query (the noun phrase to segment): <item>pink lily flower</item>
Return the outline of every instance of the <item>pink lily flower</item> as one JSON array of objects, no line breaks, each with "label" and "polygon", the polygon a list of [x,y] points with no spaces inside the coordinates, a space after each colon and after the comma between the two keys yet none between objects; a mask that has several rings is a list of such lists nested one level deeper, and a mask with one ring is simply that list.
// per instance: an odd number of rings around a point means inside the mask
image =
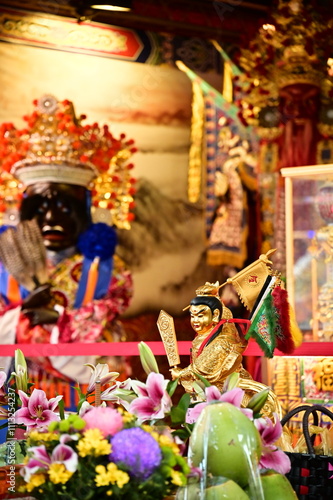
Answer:
[{"label": "pink lily flower", "polygon": [[79,440],[79,436],[76,434],[68,434],[66,433],[61,435],[59,440],[61,444],[65,444],[70,441],[77,441]]},{"label": "pink lily flower", "polygon": [[269,469],[273,469],[282,474],[286,474],[290,471],[291,465],[289,457],[273,443],[282,435],[282,426],[276,414],[274,414],[275,422],[274,424],[268,417],[262,417],[254,420],[254,423],[261,437],[262,443],[262,453],[259,464],[261,468]]},{"label": "pink lily flower", "polygon": [[79,416],[82,418],[85,413],[94,407],[94,406],[89,403],[88,401],[84,401],[79,411]]},{"label": "pink lily flower", "polygon": [[142,421],[153,419],[160,419],[164,418],[165,414],[169,412],[172,406],[172,402],[170,397],[166,390],[169,381],[161,374],[152,372],[147,376],[146,384],[140,383],[132,383],[133,390],[138,394],[138,398],[136,399],[130,404],[129,411],[137,416]]},{"label": "pink lily flower", "polygon": [[[7,377],[6,373],[4,371],[0,371],[0,405],[6,405],[7,403],[7,396],[6,391],[4,386],[6,381]],[[5,417],[1,417],[1,407],[0,410],[0,419]]]},{"label": "pink lily flower", "polygon": [[102,386],[114,380],[119,376],[119,372],[109,372],[109,366],[105,363],[103,364],[99,363],[95,366],[91,364],[84,365],[87,366],[91,369],[92,373],[89,382],[87,390],[87,394],[92,393],[95,389],[96,385],[96,381],[99,381]]},{"label": "pink lily flower", "polygon": [[244,390],[237,387],[230,390],[221,394],[220,390],[215,386],[210,386],[205,388],[206,401],[201,403],[196,404],[193,408],[188,408],[186,415],[186,423],[195,423],[204,408],[209,404],[213,402],[227,402],[239,408],[247,417],[251,419],[253,418],[253,413],[251,409],[245,408],[241,408],[241,404],[244,396]]},{"label": "pink lily flower", "polygon": [[31,476],[39,470],[42,469],[47,470],[52,463],[64,464],[67,470],[74,473],[77,469],[78,465],[78,455],[73,449],[65,444],[59,444],[53,449],[51,456],[48,453],[44,445],[28,448],[28,452],[33,454],[26,465],[22,468],[21,474],[24,478],[26,482],[29,482]]},{"label": "pink lily flower", "polygon": [[[7,377],[5,372],[4,371],[0,371],[0,402],[5,399],[6,393],[4,387],[5,382]],[[3,401],[3,405],[5,402],[6,401]]]},{"label": "pink lily flower", "polygon": [[46,450],[45,445],[41,445],[43,446],[38,446],[29,448],[28,451],[33,453],[33,456],[21,470],[21,474],[24,478],[26,482],[29,482],[31,476],[40,469],[47,469],[51,463],[51,459]]},{"label": "pink lily flower", "polygon": [[5,383],[7,376],[6,378],[6,373],[4,371],[0,370],[0,390],[4,390],[2,389]]},{"label": "pink lily flower", "polygon": [[18,391],[23,407],[16,411],[14,415],[16,424],[25,424],[28,430],[34,427],[42,427],[47,426],[51,421],[60,420],[59,415],[54,412],[59,402],[63,396],[58,396],[49,400],[48,400],[44,391],[38,389],[34,389],[30,397],[24,392],[20,390]]},{"label": "pink lily flower", "polygon": [[[328,463],[328,471],[333,471],[333,465],[332,467],[331,463]],[[333,475],[332,475],[328,478],[331,479],[333,478]]]},{"label": "pink lily flower", "polygon": [[65,444],[59,444],[53,449],[51,456],[51,463],[60,463],[64,464],[67,470],[74,473],[77,469],[78,465],[78,456],[76,452],[69,446]]}]

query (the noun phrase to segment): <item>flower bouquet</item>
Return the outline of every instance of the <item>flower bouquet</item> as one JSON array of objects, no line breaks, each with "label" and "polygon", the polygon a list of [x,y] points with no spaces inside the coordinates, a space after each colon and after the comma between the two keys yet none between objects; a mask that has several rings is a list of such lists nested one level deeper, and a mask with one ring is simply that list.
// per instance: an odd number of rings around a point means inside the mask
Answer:
[{"label": "flower bouquet", "polygon": [[[170,381],[158,372],[158,367],[152,352],[146,344],[139,343],[141,363],[147,374],[146,382],[130,379],[120,382],[117,373],[110,372],[106,364],[90,365],[91,379],[85,394],[78,385],[79,402],[76,414],[65,415],[61,395],[48,400],[45,392],[28,384],[24,358],[17,357],[17,365],[13,374],[17,408],[13,416],[14,427],[25,427],[26,454],[21,471],[20,493],[46,500],[59,498],[85,500],[99,498],[161,500],[178,490],[177,497],[181,500],[202,500],[208,498],[234,498],[260,500],[266,498],[264,483],[273,481],[273,490],[285,494],[284,500],[295,497],[289,483],[283,489],[279,482],[290,469],[290,458],[275,445],[283,430],[277,417],[272,420],[262,415],[261,410],[267,400],[269,389],[254,395],[244,409],[243,404],[244,391],[237,386],[239,375],[235,373],[229,376],[222,392],[198,375],[194,396],[184,393],[176,405],[172,400],[178,380]],[[231,491],[226,497],[225,483]],[[184,456],[188,444],[188,458]],[[223,496],[210,496],[213,492]],[[280,498],[273,495],[269,500]],[[7,433],[14,432],[10,426]]]},{"label": "flower bouquet", "polygon": [[189,469],[185,458],[181,456],[181,451],[168,429],[157,429],[149,425],[138,425],[135,417],[127,412],[119,409],[99,406],[88,410],[83,416],[71,415],[66,419],[52,422],[47,429],[29,431],[27,439],[27,456],[21,473],[24,484],[20,486],[19,491],[33,495],[36,499],[71,499],[90,500],[105,498],[136,500],[143,498],[150,500],[162,499],[175,491],[178,486],[185,485]]}]

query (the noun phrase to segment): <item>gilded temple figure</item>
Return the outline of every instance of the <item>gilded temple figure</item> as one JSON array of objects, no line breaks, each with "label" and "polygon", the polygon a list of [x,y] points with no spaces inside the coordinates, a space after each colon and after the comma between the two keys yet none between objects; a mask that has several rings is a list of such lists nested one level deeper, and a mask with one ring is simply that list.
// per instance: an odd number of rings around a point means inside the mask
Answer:
[{"label": "gilded temple figure", "polygon": [[171,368],[172,379],[178,378],[187,392],[191,392],[194,381],[198,380],[196,374],[200,374],[212,384],[222,390],[225,379],[233,372],[238,372],[241,379],[253,379],[242,365],[242,355],[249,342],[244,338],[245,329],[250,321],[246,320],[233,320],[231,311],[222,303],[218,294],[219,283],[211,284],[207,283],[196,291],[197,295],[191,301],[189,309],[191,320],[191,324],[197,335],[192,342],[191,361],[189,366],[183,369],[177,367]]},{"label": "gilded temple figure", "polygon": [[[243,405],[245,407],[253,395],[267,388],[265,384],[253,380],[251,374],[242,366],[243,356],[251,337],[256,342],[267,358],[272,358],[276,347],[285,354],[290,354],[301,344],[301,333],[297,324],[279,273],[271,268],[270,256],[276,250],[272,249],[222,284],[207,282],[196,290],[196,295],[185,309],[189,309],[191,325],[196,334],[192,342],[189,365],[184,368],[179,367],[180,361],[173,319],[165,311],[161,311],[157,324],[161,335],[169,362],[172,379],[178,381],[194,401],[200,398],[196,390],[199,379],[203,378],[223,392],[227,378],[235,372],[239,375],[237,385],[244,390]],[[244,305],[250,312],[248,319],[234,318],[231,312],[222,301],[220,295],[220,288],[228,283],[232,284]],[[274,392],[270,390],[262,413],[274,419],[276,413],[281,419],[282,413],[281,406]]]}]

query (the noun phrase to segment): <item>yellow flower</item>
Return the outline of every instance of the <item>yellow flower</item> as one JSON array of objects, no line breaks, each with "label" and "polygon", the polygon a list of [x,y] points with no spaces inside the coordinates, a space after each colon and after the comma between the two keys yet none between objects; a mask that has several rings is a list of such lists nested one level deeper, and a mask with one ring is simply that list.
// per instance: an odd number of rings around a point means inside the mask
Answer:
[{"label": "yellow flower", "polygon": [[171,482],[177,486],[181,486],[185,484],[184,477],[185,476],[178,471],[172,470],[171,473]]},{"label": "yellow flower", "polygon": [[179,448],[177,445],[169,436],[165,435],[160,435],[158,441],[160,445],[161,446],[165,446],[170,447],[175,454],[179,454],[180,452]]},{"label": "yellow flower", "polygon": [[130,479],[129,475],[125,472],[118,469],[114,463],[109,463],[106,467],[102,465],[96,466],[95,470],[97,474],[95,478],[95,481],[98,487],[101,486],[106,486],[112,484],[117,484],[118,487],[121,488],[128,483]]},{"label": "yellow flower", "polygon": [[147,424],[143,424],[142,427],[142,429],[151,434],[153,434],[153,432],[155,432],[153,428],[149,425]]},{"label": "yellow flower", "polygon": [[94,429],[89,429],[84,432],[84,438],[94,441],[99,439],[103,439],[104,437],[101,431],[97,428],[92,428]]},{"label": "yellow flower", "polygon": [[73,474],[73,473],[67,470],[64,464],[54,463],[52,464],[51,464],[48,471],[51,482],[55,484],[59,484],[60,483],[65,484],[70,478]]},{"label": "yellow flower", "polygon": [[59,435],[53,432],[39,432],[35,430],[34,430],[29,433],[29,441],[35,441],[39,442],[43,441],[46,442],[54,440],[59,440]]},{"label": "yellow flower", "polygon": [[132,421],[136,419],[135,415],[132,414],[122,408],[118,408],[118,412],[122,415],[123,422],[126,423],[132,422]]},{"label": "yellow flower", "polygon": [[96,485],[99,487],[101,486],[105,486],[109,485],[111,481],[108,473],[105,467],[101,465],[100,465],[96,467],[95,470],[97,473],[96,477],[95,478]]},{"label": "yellow flower", "polygon": [[35,488],[45,483],[45,476],[42,474],[35,474],[30,477],[30,481],[25,485],[25,491],[30,492]]},{"label": "yellow flower", "polygon": [[177,445],[170,436],[164,434],[160,434],[154,430],[151,426],[147,425],[142,425],[142,427],[146,432],[150,433],[153,438],[158,442],[161,447],[165,446],[171,448],[174,453],[176,454],[180,454],[180,451],[178,446]]},{"label": "yellow flower", "polygon": [[111,452],[111,444],[105,439],[103,435],[99,429],[89,429],[84,432],[83,438],[78,442],[77,446],[78,454],[82,457],[89,455],[97,456],[104,455],[109,455]]}]

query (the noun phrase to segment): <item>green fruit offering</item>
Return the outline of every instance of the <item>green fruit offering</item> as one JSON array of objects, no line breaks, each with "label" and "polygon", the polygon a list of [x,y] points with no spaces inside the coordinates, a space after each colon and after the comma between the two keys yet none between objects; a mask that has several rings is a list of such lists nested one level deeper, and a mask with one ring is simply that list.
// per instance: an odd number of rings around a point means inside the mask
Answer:
[{"label": "green fruit offering", "polygon": [[223,478],[219,478],[218,484],[211,486],[204,490],[201,495],[200,484],[192,484],[186,487],[180,489],[177,493],[176,500],[200,500],[204,498],[204,500],[249,500],[249,496],[245,492],[238,484],[233,481],[229,479]]},{"label": "green fruit offering", "polygon": [[221,402],[214,404],[209,404],[204,408],[195,425],[190,439],[189,456],[193,466],[199,467],[209,475],[220,476],[231,479],[242,487],[247,486],[258,474],[258,466],[261,453],[261,438],[253,422],[236,407],[230,403]]},{"label": "green fruit offering", "polygon": [[249,500],[249,496],[245,492],[238,484],[233,481],[229,479],[225,483],[210,487],[205,492],[205,500]]},{"label": "green fruit offering", "polygon": [[261,475],[261,479],[264,495],[265,500],[296,500],[298,498],[289,481],[284,475],[280,474],[273,470],[269,470],[262,474]]}]

